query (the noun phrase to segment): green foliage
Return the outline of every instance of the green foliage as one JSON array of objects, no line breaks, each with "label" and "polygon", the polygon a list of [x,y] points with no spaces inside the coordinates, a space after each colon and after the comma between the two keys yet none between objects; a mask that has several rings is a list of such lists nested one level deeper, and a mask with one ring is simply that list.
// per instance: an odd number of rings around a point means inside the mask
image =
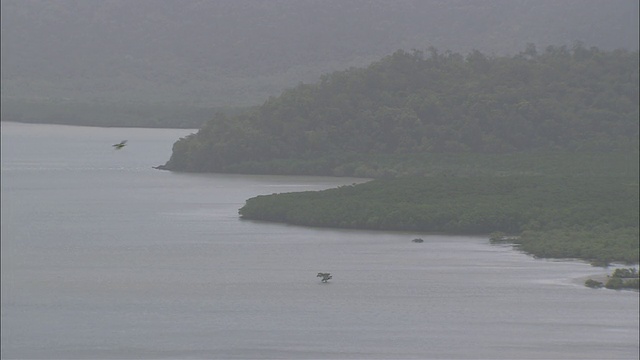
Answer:
[{"label": "green foliage", "polygon": [[639,276],[637,269],[633,268],[623,268],[619,269],[616,269],[612,275],[611,274],[612,277],[623,278],[638,278]]},{"label": "green foliage", "polygon": [[[639,236],[637,224],[637,211],[636,214],[630,213],[628,214],[636,217],[636,226],[630,224],[626,226],[608,223],[608,220],[598,221],[589,225],[568,223],[566,227],[547,230],[525,231],[520,239],[514,242],[524,251],[539,257],[550,258],[579,258],[591,261],[605,266],[613,262],[638,263],[639,255]],[[609,214],[615,216],[620,213]]]},{"label": "green foliage", "polygon": [[609,289],[621,290],[622,289],[634,289],[639,290],[639,280],[637,277],[632,279],[628,279],[617,277],[610,277],[608,281],[606,282],[605,287]]},{"label": "green foliage", "polygon": [[632,289],[639,290],[640,288],[640,280],[637,278],[633,279],[625,280],[623,284],[623,288],[628,289]]},{"label": "green foliage", "polygon": [[612,277],[606,282],[605,287],[609,289],[616,289],[614,290],[622,289],[624,284],[624,281],[620,278],[614,278]]},{"label": "green foliage", "polygon": [[[637,263],[639,255],[638,210],[639,205],[637,177],[625,175],[623,168],[611,174],[586,176],[534,175],[496,175],[408,177],[374,180],[367,183],[314,192],[276,194],[249,199],[239,212],[242,218],[272,221],[303,225],[327,227],[474,234],[490,234],[493,241],[507,241],[515,244],[524,251],[539,257],[552,258],[579,258],[604,264],[612,262]],[[520,234],[511,237],[504,234]]]},{"label": "green foliage", "polygon": [[312,174],[378,178],[372,182],[319,192],[281,194],[251,198],[240,211],[241,217],[313,226],[475,234],[501,233],[518,235],[509,239],[521,249],[536,256],[551,258],[579,258],[602,264],[613,262],[637,263],[639,255],[638,204],[638,53],[622,51],[605,52],[577,44],[575,48],[549,47],[540,54],[530,45],[525,52],[512,57],[488,57],[475,50],[466,57],[453,53],[440,54],[432,48],[428,57],[417,51],[410,53],[399,51],[365,69],[354,68],[322,77],[320,83],[292,88],[249,112],[234,116],[217,115],[198,132],[177,142],[166,168],[171,170],[257,173]]},{"label": "green foliage", "polygon": [[585,286],[592,288],[600,288],[604,287],[604,284],[601,282],[595,280],[589,279],[585,281]]},{"label": "green foliage", "polygon": [[639,290],[639,276],[637,268],[620,268],[615,270],[611,275],[607,277],[608,279],[605,284],[601,282],[589,279],[585,282],[585,286],[593,288],[598,288],[605,287],[608,289],[613,289],[617,290],[626,289],[632,289]]},{"label": "green foliage", "polygon": [[411,171],[408,161],[418,161],[427,154],[442,153],[504,154],[532,150],[593,151],[638,149],[638,52],[617,51],[607,52],[577,44],[573,49],[549,47],[542,52],[528,50],[512,57],[490,57],[475,51],[466,56],[449,52],[442,54],[431,48],[427,57],[420,51],[407,52],[399,51],[365,68],[353,68],[323,76],[317,84],[302,84],[268,100],[250,113],[229,117],[214,117],[197,136],[181,141],[194,141],[200,144],[178,147],[177,151],[189,149],[188,153],[174,153],[166,165],[168,169],[185,171],[307,174],[376,177],[392,177]]}]

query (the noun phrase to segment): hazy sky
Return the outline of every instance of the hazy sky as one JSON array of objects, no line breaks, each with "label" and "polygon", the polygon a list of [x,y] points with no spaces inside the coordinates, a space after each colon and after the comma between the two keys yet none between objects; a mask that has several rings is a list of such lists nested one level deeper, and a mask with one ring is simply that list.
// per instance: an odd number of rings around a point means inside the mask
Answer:
[{"label": "hazy sky", "polygon": [[236,0],[230,1],[176,0],[1,0],[2,70],[2,98],[38,97],[92,99],[132,99],[140,101],[201,98],[203,102],[244,97],[258,99],[302,81],[313,81],[323,73],[354,66],[363,66],[398,49],[425,49],[430,46],[464,53],[475,48],[488,54],[512,54],[523,50],[528,42],[539,46],[571,44],[576,41],[606,49],[638,47],[638,0],[404,0],[350,0]]}]

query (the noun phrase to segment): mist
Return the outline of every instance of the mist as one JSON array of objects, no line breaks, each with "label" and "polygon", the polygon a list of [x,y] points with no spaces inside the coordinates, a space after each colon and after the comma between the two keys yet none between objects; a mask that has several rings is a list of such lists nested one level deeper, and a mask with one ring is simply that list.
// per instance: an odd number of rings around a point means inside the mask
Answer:
[{"label": "mist", "polygon": [[534,43],[540,50],[549,45],[572,45],[577,42],[607,50],[622,48],[633,50],[638,48],[638,2],[633,0],[600,1],[594,0],[377,1],[249,0],[232,1],[158,0],[120,1],[78,0],[28,1],[3,0],[1,4],[2,62],[2,98],[4,102],[18,101],[183,104],[197,106],[238,106],[257,105],[300,82],[315,82],[322,74],[355,66],[364,66],[399,49],[425,49],[429,47],[463,53],[476,49],[488,54],[503,55],[523,51],[527,43]]}]

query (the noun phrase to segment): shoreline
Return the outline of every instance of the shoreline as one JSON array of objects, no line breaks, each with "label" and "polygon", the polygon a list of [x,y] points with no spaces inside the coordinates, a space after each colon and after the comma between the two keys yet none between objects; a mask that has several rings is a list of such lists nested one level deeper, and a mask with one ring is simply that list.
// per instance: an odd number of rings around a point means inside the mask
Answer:
[{"label": "shoreline", "polygon": [[[585,285],[585,282],[590,279],[596,281],[600,282],[605,285],[610,278],[610,274],[604,273],[600,273],[602,274],[597,274],[585,276],[577,277],[579,278],[573,278],[571,282],[575,284],[580,285],[584,287],[589,288],[589,287]],[[630,291],[639,292],[639,290],[631,288],[613,289],[609,289],[603,286],[604,287],[598,288],[601,289],[616,291]]]},{"label": "shoreline", "polygon": [[609,274],[605,273],[601,274],[599,274],[584,276],[578,278],[574,278],[573,281],[574,283],[579,284],[586,287],[585,282],[586,281],[590,279],[601,282],[605,285],[609,278]]}]

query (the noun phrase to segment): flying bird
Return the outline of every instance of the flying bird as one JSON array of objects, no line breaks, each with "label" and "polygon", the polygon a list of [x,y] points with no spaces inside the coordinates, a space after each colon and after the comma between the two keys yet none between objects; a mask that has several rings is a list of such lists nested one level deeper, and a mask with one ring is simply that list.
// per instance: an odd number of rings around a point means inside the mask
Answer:
[{"label": "flying bird", "polygon": [[329,274],[331,273],[319,273],[318,272],[317,277],[322,277],[321,281],[324,283],[325,283],[330,279],[333,277]]},{"label": "flying bird", "polygon": [[122,149],[126,144],[127,142],[127,140],[124,140],[120,142],[120,143],[112,145],[116,150]]}]

